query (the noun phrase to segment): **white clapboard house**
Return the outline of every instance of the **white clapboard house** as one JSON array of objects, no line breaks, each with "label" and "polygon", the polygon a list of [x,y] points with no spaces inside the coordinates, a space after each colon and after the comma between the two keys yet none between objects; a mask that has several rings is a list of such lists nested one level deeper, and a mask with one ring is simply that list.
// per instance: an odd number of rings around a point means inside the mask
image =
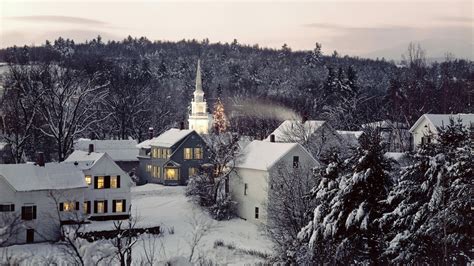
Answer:
[{"label": "white clapboard house", "polygon": [[44,164],[44,157],[35,164],[0,164],[0,245],[6,245],[58,240],[60,236],[60,223],[75,221],[82,216],[82,204],[87,187],[82,171],[70,164],[58,163],[50,163]]},{"label": "white clapboard house", "polygon": [[237,161],[235,168],[230,179],[230,191],[234,200],[238,203],[237,208],[238,216],[255,224],[266,223],[266,207],[271,177],[279,167],[285,166],[289,169],[303,167],[314,167],[319,165],[312,155],[301,145],[297,143],[274,142],[272,136],[271,141],[261,141],[257,140],[253,141],[245,147]]},{"label": "white clapboard house", "polygon": [[424,114],[418,119],[410,129],[410,133],[412,134],[413,144],[413,148],[415,149],[421,144],[437,143],[438,129],[439,128],[449,125],[451,118],[456,124],[460,120],[463,126],[466,130],[470,131],[472,139],[474,128],[474,114]]},{"label": "white clapboard house", "polygon": [[88,151],[75,150],[64,162],[70,164],[83,171],[88,188],[84,196],[83,209],[85,214],[92,220],[107,220],[124,219],[129,217],[130,195],[130,191],[133,183],[129,175],[122,170],[107,153],[98,152],[94,152],[94,146],[90,143]]}]

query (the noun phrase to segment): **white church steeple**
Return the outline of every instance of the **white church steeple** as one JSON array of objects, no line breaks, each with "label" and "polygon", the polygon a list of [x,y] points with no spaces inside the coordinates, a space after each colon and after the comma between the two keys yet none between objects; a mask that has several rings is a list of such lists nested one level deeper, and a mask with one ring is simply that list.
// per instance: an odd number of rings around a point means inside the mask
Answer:
[{"label": "white church steeple", "polygon": [[188,119],[189,129],[194,129],[197,133],[202,134],[208,134],[212,124],[212,117],[207,111],[207,103],[204,99],[204,92],[202,88],[202,82],[201,71],[200,60],[198,60],[195,84],[194,98],[191,103],[191,112]]}]

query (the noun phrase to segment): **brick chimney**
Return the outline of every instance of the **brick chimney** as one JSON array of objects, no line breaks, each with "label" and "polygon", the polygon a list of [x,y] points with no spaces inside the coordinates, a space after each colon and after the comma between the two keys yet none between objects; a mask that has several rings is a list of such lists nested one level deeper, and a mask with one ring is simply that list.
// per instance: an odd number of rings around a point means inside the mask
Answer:
[{"label": "brick chimney", "polygon": [[272,134],[270,136],[270,142],[274,143],[275,141],[275,136],[276,135]]},{"label": "brick chimney", "polygon": [[154,128],[153,127],[149,127],[148,134],[148,136],[150,140],[153,139],[154,133]]},{"label": "brick chimney", "polygon": [[88,149],[89,154],[93,153],[94,151],[94,144],[90,143]]},{"label": "brick chimney", "polygon": [[45,160],[44,153],[42,152],[37,152],[37,157],[35,165],[42,167],[46,166],[45,165]]}]

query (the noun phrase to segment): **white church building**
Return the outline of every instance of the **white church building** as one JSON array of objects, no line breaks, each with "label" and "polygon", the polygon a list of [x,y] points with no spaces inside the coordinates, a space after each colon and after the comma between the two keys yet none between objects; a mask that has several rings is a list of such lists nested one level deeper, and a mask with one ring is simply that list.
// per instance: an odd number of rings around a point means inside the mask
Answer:
[{"label": "white church building", "polygon": [[194,98],[191,102],[191,112],[189,115],[188,121],[189,129],[194,130],[200,134],[208,134],[212,126],[212,115],[207,112],[207,103],[204,98],[204,92],[202,88],[202,82],[200,61],[199,59],[197,65],[196,81],[194,94]]}]

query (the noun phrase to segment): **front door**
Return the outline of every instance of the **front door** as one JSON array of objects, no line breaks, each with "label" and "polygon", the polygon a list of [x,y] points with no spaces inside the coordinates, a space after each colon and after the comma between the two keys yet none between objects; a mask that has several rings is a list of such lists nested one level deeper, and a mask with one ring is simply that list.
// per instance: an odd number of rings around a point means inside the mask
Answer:
[{"label": "front door", "polygon": [[34,241],[34,229],[27,229],[26,232],[26,243],[33,243]]},{"label": "front door", "polygon": [[167,181],[174,182],[178,182],[179,180],[179,168],[177,167],[165,167],[165,180]]}]

